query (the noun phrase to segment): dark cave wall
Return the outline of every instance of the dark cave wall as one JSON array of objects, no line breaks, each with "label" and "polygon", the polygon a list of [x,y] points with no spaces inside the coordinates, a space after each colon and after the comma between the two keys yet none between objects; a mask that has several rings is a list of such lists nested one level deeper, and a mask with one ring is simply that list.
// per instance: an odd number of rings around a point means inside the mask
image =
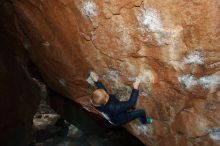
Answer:
[{"label": "dark cave wall", "polygon": [[31,138],[32,130],[32,122],[33,116],[36,111],[40,98],[38,88],[34,83],[31,77],[27,68],[28,62],[28,58],[25,58],[26,54],[21,44],[16,30],[16,26],[14,22],[15,18],[13,8],[9,1],[3,0],[0,3],[0,116],[1,114],[0,122],[0,134],[1,140],[0,145],[5,146],[14,146],[12,145],[20,146],[24,146],[28,144]]}]

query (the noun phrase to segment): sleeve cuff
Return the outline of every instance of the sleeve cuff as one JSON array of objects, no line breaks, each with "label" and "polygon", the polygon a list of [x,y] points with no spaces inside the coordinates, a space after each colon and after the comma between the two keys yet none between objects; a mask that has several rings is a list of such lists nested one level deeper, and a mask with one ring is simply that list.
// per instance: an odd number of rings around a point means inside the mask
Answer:
[{"label": "sleeve cuff", "polygon": [[132,92],[137,93],[140,91],[138,89],[134,89],[133,87]]},{"label": "sleeve cuff", "polygon": [[99,84],[99,81],[94,81],[95,84]]}]

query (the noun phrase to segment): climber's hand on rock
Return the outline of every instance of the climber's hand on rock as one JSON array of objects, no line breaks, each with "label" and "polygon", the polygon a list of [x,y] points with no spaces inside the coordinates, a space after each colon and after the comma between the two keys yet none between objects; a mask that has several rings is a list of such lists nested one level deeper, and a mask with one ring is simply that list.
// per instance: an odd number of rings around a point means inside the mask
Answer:
[{"label": "climber's hand on rock", "polygon": [[99,78],[97,74],[94,72],[90,72],[90,76],[94,82],[97,82]]},{"label": "climber's hand on rock", "polygon": [[133,82],[133,87],[134,89],[138,89],[139,88],[140,82],[141,80],[138,78],[137,77],[134,83]]}]

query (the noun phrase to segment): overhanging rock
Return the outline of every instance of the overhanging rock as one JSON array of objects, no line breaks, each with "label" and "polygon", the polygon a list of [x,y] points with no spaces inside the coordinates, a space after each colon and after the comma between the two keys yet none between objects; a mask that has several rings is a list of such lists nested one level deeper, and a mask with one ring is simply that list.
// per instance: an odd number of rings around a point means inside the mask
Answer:
[{"label": "overhanging rock", "polygon": [[152,125],[146,126],[134,121],[129,124],[125,125],[129,132],[138,137],[141,141],[147,145],[159,145],[163,146],[186,145],[205,145],[209,146],[218,144],[220,123],[219,105],[220,97],[219,85],[220,79],[220,35],[220,1],[195,0],[191,1],[181,0],[177,1],[173,0],[159,1],[161,0],[125,0],[121,1],[107,0],[103,1],[99,0],[55,0],[51,1],[43,0],[34,0],[30,1],[24,0],[16,0],[13,2],[17,15],[17,24],[21,39],[25,48],[29,53],[32,59],[37,65],[42,75],[49,86],[63,95],[79,103],[86,109],[91,112],[97,112],[89,105],[89,96],[93,90],[93,86],[89,84],[88,74],[92,70],[98,73],[102,81],[112,93],[116,94],[120,100],[125,100],[129,98],[131,83],[139,75],[142,79],[140,90],[141,94],[135,107],[145,109],[147,113],[155,119]]}]

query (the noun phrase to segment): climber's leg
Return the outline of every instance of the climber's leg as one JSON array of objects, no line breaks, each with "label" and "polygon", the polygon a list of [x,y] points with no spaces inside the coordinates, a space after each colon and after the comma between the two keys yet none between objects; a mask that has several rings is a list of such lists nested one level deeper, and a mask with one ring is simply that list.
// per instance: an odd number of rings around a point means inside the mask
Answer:
[{"label": "climber's leg", "polygon": [[146,118],[146,115],[144,110],[136,110],[131,112],[126,112],[119,114],[115,119],[114,117],[114,121],[118,126],[119,124],[119,126],[127,123],[137,118],[139,118],[139,120],[140,120],[142,124],[149,124],[153,122],[150,120],[149,119],[151,118]]}]

